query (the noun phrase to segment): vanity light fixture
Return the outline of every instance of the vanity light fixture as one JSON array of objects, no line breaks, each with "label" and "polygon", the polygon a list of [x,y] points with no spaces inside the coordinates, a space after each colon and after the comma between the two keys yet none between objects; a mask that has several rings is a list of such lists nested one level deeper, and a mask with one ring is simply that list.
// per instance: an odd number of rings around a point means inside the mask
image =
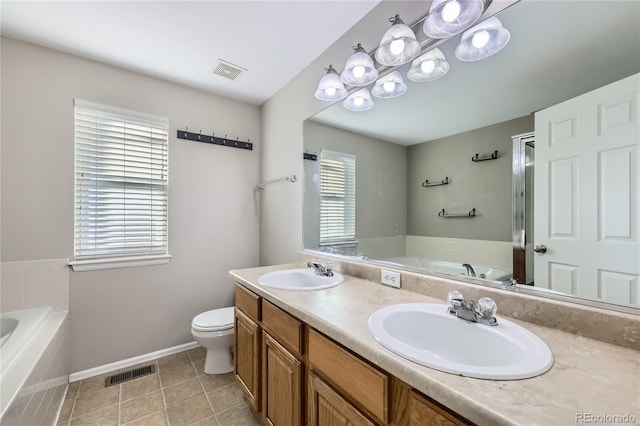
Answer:
[{"label": "vanity light fixture", "polygon": [[495,54],[505,47],[510,39],[510,32],[502,26],[501,22],[497,17],[493,16],[469,29],[463,33],[461,40],[455,51],[455,56],[462,61],[475,61],[487,58]]},{"label": "vanity light fixture", "polygon": [[437,48],[435,48],[417,58],[412,62],[411,67],[406,76],[411,80],[417,82],[423,82],[432,81],[442,77],[449,71],[449,64],[441,50]]},{"label": "vanity light fixture", "polygon": [[429,37],[439,39],[449,37],[460,33],[472,26],[480,17],[484,11],[485,3],[483,0],[434,0],[426,17],[423,26],[424,33]]},{"label": "vanity light fixture", "polygon": [[348,110],[357,112],[370,110],[374,105],[374,103],[369,92],[368,88],[361,88],[361,89],[352,94],[347,97],[343,103],[343,106]]},{"label": "vanity light fixture", "polygon": [[353,46],[354,52],[347,61],[344,69],[340,76],[342,83],[352,86],[365,86],[375,81],[378,77],[378,72],[371,57],[366,52],[359,42],[357,46]]},{"label": "vanity light fixture", "polygon": [[347,92],[335,69],[330,64],[329,67],[325,68],[326,74],[321,79],[319,83],[318,88],[315,93],[316,98],[323,101],[335,101],[343,99],[347,96]]},{"label": "vanity light fixture", "polygon": [[397,97],[405,93],[407,89],[407,85],[405,84],[401,75],[398,71],[394,71],[377,80],[373,89],[372,88],[372,93],[375,97],[382,98],[392,98]]},{"label": "vanity light fixture", "polygon": [[403,22],[397,14],[396,16],[388,19],[393,25],[384,34],[378,47],[375,54],[376,61],[383,65],[390,66],[395,66],[404,64],[412,60],[420,53],[421,47],[412,29]]}]

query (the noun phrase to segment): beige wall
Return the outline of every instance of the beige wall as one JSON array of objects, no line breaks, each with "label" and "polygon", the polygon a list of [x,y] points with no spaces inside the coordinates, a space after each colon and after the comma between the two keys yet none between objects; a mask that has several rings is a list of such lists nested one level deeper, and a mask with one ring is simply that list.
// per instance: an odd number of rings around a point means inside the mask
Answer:
[{"label": "beige wall", "polygon": [[[408,235],[502,241],[512,241],[512,141],[511,136],[533,131],[533,114],[524,117],[408,147]],[[465,213],[476,207],[477,217],[470,219],[440,218],[437,213],[443,209],[452,213]],[[499,150],[498,159],[473,163],[470,158],[478,152],[482,157],[495,151]],[[449,177],[449,185],[423,188],[420,184],[427,179],[431,182],[436,182]]]},{"label": "beige wall", "polygon": [[[307,120],[304,123],[304,150],[319,153],[323,149],[350,154],[356,156],[356,239],[406,235],[407,177],[406,173],[407,153],[406,147]],[[309,176],[320,175],[319,162],[304,161],[305,173],[304,210],[303,219],[305,248],[316,249],[319,242],[319,180],[315,182]]]},{"label": "beige wall", "polygon": [[257,107],[32,45],[3,38],[1,49],[2,154],[1,253],[3,262],[73,257],[73,218],[74,154],[73,101],[75,97],[116,107],[169,117],[170,127],[169,249],[173,259],[166,265],[74,273],[70,276],[71,371],[75,372],[191,341],[190,324],[192,317],[203,310],[232,305],[233,286],[227,275],[229,269],[255,266],[258,261],[258,208],[253,189],[259,178],[260,143],[255,143],[253,152],[176,139],[176,130],[186,128],[259,141],[259,111]]}]

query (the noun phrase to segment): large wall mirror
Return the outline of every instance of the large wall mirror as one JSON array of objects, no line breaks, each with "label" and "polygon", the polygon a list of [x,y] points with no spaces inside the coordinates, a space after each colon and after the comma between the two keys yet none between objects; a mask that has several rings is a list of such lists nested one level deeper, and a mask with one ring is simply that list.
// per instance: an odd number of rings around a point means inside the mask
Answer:
[{"label": "large wall mirror", "polygon": [[[445,274],[468,282],[496,286],[515,277],[520,291],[635,312],[640,308],[639,192],[638,103],[637,94],[609,108],[619,122],[630,128],[625,141],[610,154],[596,153],[595,160],[548,160],[539,144],[553,145],[541,126],[552,126],[556,135],[575,136],[582,124],[595,126],[585,114],[561,111],[546,117],[541,111],[622,80],[636,84],[640,67],[640,3],[633,1],[538,1],[522,0],[497,15],[511,34],[511,41],[503,51],[480,62],[461,62],[453,55],[460,35],[439,46],[451,66],[446,76],[432,82],[416,83],[404,78],[409,88],[403,96],[391,99],[376,99],[373,110],[352,113],[337,102],[304,122],[304,150],[317,156],[317,160],[304,160],[304,248],[430,274]],[[575,253],[587,246],[579,240],[589,234],[596,234],[595,240],[612,242],[594,247],[587,260],[576,260]],[[591,188],[597,203],[586,204],[578,184]],[[597,266],[607,257],[624,266]],[[550,233],[559,238],[549,240],[540,237]],[[407,64],[398,70],[406,77]],[[590,210],[597,211],[589,216],[580,213]],[[343,194],[331,193],[338,186]]]}]

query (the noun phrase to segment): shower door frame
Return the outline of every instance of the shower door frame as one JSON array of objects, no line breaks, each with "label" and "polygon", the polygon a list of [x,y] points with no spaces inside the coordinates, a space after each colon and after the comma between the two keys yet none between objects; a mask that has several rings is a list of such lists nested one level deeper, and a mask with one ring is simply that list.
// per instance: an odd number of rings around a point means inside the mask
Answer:
[{"label": "shower door frame", "polygon": [[[526,149],[527,145],[535,143],[535,136],[534,132],[526,133],[512,136],[513,146],[512,177],[512,225],[513,247],[513,278],[520,284],[525,284],[532,285],[533,281],[527,283],[527,269],[533,272],[533,264],[527,261],[527,242],[534,236],[526,234],[527,213],[526,196],[527,198],[526,177],[526,170],[527,162]],[[533,210],[530,210],[530,214],[533,214]]]}]

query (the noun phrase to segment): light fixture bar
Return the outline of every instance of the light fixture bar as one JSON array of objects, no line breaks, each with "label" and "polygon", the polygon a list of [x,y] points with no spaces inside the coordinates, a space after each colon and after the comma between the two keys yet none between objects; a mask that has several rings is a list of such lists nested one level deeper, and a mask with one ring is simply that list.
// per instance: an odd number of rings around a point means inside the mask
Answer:
[{"label": "light fixture bar", "polygon": [[[408,25],[415,34],[421,48],[419,56],[459,35],[456,35],[441,39],[434,39],[426,36],[422,30],[422,26],[424,21],[428,15],[428,10],[424,15],[413,23]],[[522,0],[503,0],[499,1],[485,0],[485,9],[478,22],[480,22],[490,17],[495,15],[517,3]],[[399,66],[386,66],[375,62],[378,73],[378,79],[401,67]],[[355,86],[344,86],[350,95],[361,87]],[[375,61],[375,55],[376,49],[366,53]]]}]

